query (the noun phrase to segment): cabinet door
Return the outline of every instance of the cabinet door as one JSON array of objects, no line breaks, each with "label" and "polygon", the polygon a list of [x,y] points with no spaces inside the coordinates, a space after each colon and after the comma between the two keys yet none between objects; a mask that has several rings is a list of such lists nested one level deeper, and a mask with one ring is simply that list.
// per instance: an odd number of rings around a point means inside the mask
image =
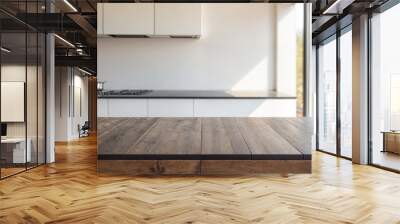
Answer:
[{"label": "cabinet door", "polygon": [[148,107],[147,103],[147,99],[109,99],[109,117],[147,117],[148,113],[147,107]]},{"label": "cabinet door", "polygon": [[194,103],[194,116],[197,117],[296,117],[296,99],[286,99],[196,99]]},{"label": "cabinet door", "polygon": [[104,34],[109,35],[154,35],[154,3],[104,3],[103,15],[104,19],[103,20]]},{"label": "cabinet door", "polygon": [[193,99],[149,99],[149,116],[152,117],[193,117],[194,114],[193,109]]},{"label": "cabinet door", "polygon": [[97,34],[101,36],[102,35],[104,34],[103,25],[103,8],[104,4],[102,3],[97,3]]},{"label": "cabinet door", "polygon": [[188,36],[201,36],[202,24],[201,20],[202,14],[201,3],[155,3],[155,35],[165,35]]},{"label": "cabinet door", "polygon": [[97,99],[97,117],[108,117],[108,99]]}]

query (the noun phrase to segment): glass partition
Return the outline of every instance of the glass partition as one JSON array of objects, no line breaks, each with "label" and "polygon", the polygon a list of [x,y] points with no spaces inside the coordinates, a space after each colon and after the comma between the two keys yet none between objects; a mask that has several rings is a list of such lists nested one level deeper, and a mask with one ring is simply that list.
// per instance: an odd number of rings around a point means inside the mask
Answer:
[{"label": "glass partition", "polygon": [[[15,32],[13,33],[2,33],[1,36],[1,96],[1,122],[2,126],[1,153],[1,176],[6,177],[25,170],[26,168],[26,162],[30,162],[31,155],[31,151],[27,150],[27,146],[26,135],[27,131],[25,107],[26,99],[26,80],[27,70],[26,61],[27,57],[26,46],[26,32]],[[28,147],[29,150],[29,142]]]},{"label": "glass partition", "polygon": [[46,159],[46,153],[45,146],[46,148],[45,137],[45,128],[46,120],[45,122],[46,117],[45,106],[46,106],[45,102],[46,96],[45,97],[46,91],[46,83],[45,85],[46,79],[45,73],[46,59],[46,41],[45,34],[41,33],[38,33],[38,56],[37,73],[38,71],[37,80],[37,90],[38,88],[37,97],[37,116],[38,114],[37,121],[37,126],[38,130],[37,137],[37,148],[38,146],[37,155],[37,161],[39,165],[45,163]]},{"label": "glass partition", "polygon": [[27,115],[27,144],[28,142],[27,151],[31,153],[29,153],[30,158],[27,164],[28,169],[37,165],[37,160],[38,154],[37,155],[38,146],[37,135],[38,129],[37,110],[38,101],[37,103],[38,94],[37,96],[38,91],[37,84],[38,68],[37,64],[38,60],[38,51],[37,47],[38,37],[37,33],[35,32],[28,31],[27,36],[27,85],[26,111]]},{"label": "glass partition", "polygon": [[[0,44],[1,50],[0,65],[1,69],[0,82],[1,95],[0,100],[1,141],[0,148],[0,179],[4,178],[37,166],[37,165],[45,163],[45,65],[46,56],[45,47],[46,42],[45,35],[36,29],[13,17],[13,15],[0,12]],[[18,13],[38,13],[43,11],[43,1],[19,1],[17,5],[16,2],[1,2],[0,7],[12,8]]]}]

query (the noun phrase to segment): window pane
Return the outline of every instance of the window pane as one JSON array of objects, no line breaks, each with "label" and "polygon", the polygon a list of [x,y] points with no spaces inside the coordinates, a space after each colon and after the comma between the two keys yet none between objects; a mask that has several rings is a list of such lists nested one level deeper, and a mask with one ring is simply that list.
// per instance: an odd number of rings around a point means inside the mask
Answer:
[{"label": "window pane", "polygon": [[37,90],[37,77],[38,69],[37,64],[38,60],[37,53],[37,45],[38,37],[36,32],[28,32],[27,35],[28,51],[27,60],[27,79],[26,83],[27,87],[27,97],[26,101],[27,105],[27,139],[29,146],[28,148],[30,152],[28,155],[30,157],[27,164],[28,168],[33,167],[37,165],[37,145],[37,134],[38,130],[37,121]]},{"label": "window pane", "polygon": [[45,69],[46,61],[45,63],[46,58],[45,45],[46,43],[45,34],[39,33],[38,52],[38,164],[42,164],[45,163],[45,86],[46,88],[45,81],[46,81],[45,76]]},{"label": "window pane", "polygon": [[319,72],[318,83],[319,87],[318,91],[319,95],[318,104],[319,117],[318,128],[318,143],[319,149],[332,153],[336,153],[336,42],[337,41],[333,40],[319,47]]},{"label": "window pane", "polygon": [[1,176],[2,178],[25,170],[26,161],[30,158],[29,143],[27,151],[26,136],[25,103],[26,79],[26,32],[4,33],[1,34],[1,48],[7,50],[1,50],[1,109],[2,138],[0,147],[1,153]]},{"label": "window pane", "polygon": [[340,36],[340,61],[341,67],[340,90],[340,107],[341,115],[340,113],[341,125],[341,155],[347,157],[352,158],[352,32],[350,31]]}]

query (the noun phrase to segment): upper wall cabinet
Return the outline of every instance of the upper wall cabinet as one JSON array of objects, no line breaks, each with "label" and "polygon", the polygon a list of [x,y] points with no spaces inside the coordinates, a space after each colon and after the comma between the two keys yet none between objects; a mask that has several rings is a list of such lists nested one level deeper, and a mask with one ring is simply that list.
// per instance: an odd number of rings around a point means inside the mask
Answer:
[{"label": "upper wall cabinet", "polygon": [[103,5],[103,20],[102,20],[104,35],[154,35],[154,3],[108,3]]},{"label": "upper wall cabinet", "polygon": [[182,36],[200,36],[202,29],[202,7],[201,3],[155,3],[155,35]]}]

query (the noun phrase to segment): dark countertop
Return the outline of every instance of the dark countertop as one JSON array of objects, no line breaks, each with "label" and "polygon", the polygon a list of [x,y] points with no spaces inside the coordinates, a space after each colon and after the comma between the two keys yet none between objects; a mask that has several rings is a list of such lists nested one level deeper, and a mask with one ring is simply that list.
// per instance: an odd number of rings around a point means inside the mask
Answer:
[{"label": "dark countertop", "polygon": [[184,98],[207,99],[296,99],[296,96],[291,96],[271,91],[270,92],[262,91],[226,91],[212,90],[208,91],[202,90],[155,90],[148,92],[141,95],[104,95],[98,94],[98,98],[160,98]]}]

